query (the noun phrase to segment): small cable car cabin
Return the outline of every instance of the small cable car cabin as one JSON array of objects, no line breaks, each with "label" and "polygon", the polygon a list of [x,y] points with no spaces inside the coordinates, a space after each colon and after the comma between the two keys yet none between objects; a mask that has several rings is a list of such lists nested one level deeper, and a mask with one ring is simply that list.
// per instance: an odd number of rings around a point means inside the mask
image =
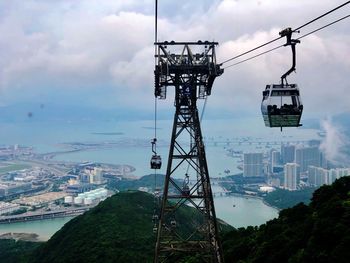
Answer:
[{"label": "small cable car cabin", "polygon": [[261,105],[261,110],[266,127],[297,127],[301,126],[300,121],[303,109],[303,106],[300,97],[300,93],[298,88],[296,84],[273,84],[265,86],[267,87],[263,92],[263,97]]},{"label": "small cable car cabin", "polygon": [[151,159],[150,163],[151,169],[160,169],[162,164],[162,163],[160,155],[158,155],[154,154]]}]

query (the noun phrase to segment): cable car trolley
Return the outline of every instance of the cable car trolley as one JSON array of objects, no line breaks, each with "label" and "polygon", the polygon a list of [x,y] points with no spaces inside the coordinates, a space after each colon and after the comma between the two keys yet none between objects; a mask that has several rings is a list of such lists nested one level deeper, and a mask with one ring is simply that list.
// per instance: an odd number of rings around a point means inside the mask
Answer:
[{"label": "cable car trolley", "polygon": [[263,92],[263,97],[261,105],[261,110],[266,127],[281,127],[281,131],[283,127],[297,127],[301,126],[300,121],[303,109],[303,105],[300,97],[300,93],[297,84],[288,84],[286,77],[292,72],[295,71],[296,59],[295,45],[301,41],[290,38],[293,32],[291,28],[288,28],[280,32],[280,36],[286,36],[287,40],[286,46],[290,45],[292,49],[293,61],[292,67],[281,77],[281,84],[268,84]]}]

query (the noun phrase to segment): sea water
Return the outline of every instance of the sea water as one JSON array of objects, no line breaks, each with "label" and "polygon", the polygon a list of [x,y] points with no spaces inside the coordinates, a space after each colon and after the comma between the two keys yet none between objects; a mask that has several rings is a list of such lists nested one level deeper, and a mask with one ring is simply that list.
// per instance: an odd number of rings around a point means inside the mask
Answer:
[{"label": "sea water", "polygon": [[[76,122],[30,122],[11,124],[0,124],[0,145],[9,145],[18,144],[26,146],[33,146],[36,152],[60,152],[68,149],[61,143],[87,142],[102,143],[108,141],[145,141],[137,145],[123,145],[110,149],[102,149],[60,154],[56,155],[55,160],[80,162],[85,161],[133,165],[136,169],[133,174],[139,177],[153,172],[149,169],[149,161],[151,154],[151,144],[147,145],[154,136],[153,121],[144,121]],[[278,129],[265,128],[260,118],[236,120],[206,120],[202,122],[202,131],[206,142],[206,152],[209,172],[211,177],[225,176],[224,171],[228,169],[231,175],[242,171],[238,170],[239,160],[228,156],[227,148],[233,148],[238,151],[249,152],[267,151],[271,149],[264,148],[266,144],[258,147],[258,142],[276,142],[303,141],[318,138],[316,130],[295,128],[284,130],[282,134]],[[242,227],[250,225],[259,225],[277,216],[279,211],[266,205],[259,199],[236,196],[215,197],[216,215],[235,227]],[[13,232],[28,232],[39,233],[41,240],[46,240],[70,219],[66,218],[4,225],[0,225],[0,233]],[[166,161],[168,153],[172,121],[158,121],[157,137],[160,145],[158,151],[163,158],[163,166],[160,173],[165,173]],[[269,146],[279,149],[280,144]],[[236,142],[227,145],[227,141]],[[214,146],[214,141],[219,142]]]}]

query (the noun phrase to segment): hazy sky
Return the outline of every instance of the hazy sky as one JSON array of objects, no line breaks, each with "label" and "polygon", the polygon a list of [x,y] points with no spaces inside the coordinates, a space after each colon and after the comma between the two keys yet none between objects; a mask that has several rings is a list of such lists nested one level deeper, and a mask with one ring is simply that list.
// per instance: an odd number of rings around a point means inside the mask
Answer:
[{"label": "hazy sky", "polygon": [[[52,104],[65,106],[74,104],[99,109],[115,109],[121,111],[152,111],[153,107],[154,29],[154,0],[0,0],[0,107],[24,103]],[[286,27],[295,28],[340,4],[346,0],[227,0],[221,1],[199,0],[159,0],[159,40],[195,41],[200,40],[214,40],[220,43],[217,52],[219,62],[279,36],[277,32]],[[303,39],[297,47],[297,74],[292,74],[288,81],[298,83],[304,105],[304,117],[321,117],[350,110],[350,18]],[[267,83],[278,83],[282,74],[291,66],[291,50],[286,47],[227,70],[216,82],[208,102],[208,111],[235,115],[239,113],[251,115],[260,115],[261,93]],[[301,30],[300,36],[350,13],[350,4],[344,8]],[[166,102],[160,102],[160,110],[173,111],[171,95]],[[285,39],[266,47],[270,48],[283,44]]]}]

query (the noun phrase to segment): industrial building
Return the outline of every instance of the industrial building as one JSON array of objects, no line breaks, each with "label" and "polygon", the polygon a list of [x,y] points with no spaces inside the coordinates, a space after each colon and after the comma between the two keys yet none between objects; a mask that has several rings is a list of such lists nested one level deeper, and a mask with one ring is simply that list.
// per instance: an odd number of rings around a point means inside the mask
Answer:
[{"label": "industrial building", "polygon": [[108,195],[108,190],[104,188],[99,188],[97,189],[82,193],[80,193],[76,196],[66,196],[64,200],[65,204],[84,205],[89,205],[96,204],[101,201],[105,199]]},{"label": "industrial building", "polygon": [[32,188],[32,184],[30,183],[2,183],[0,186],[0,197],[5,197],[18,194],[24,193],[31,190]]},{"label": "industrial building", "polygon": [[7,214],[7,213],[11,213],[19,209],[21,207],[17,204],[14,204],[6,202],[1,202],[0,200],[0,215]]}]

